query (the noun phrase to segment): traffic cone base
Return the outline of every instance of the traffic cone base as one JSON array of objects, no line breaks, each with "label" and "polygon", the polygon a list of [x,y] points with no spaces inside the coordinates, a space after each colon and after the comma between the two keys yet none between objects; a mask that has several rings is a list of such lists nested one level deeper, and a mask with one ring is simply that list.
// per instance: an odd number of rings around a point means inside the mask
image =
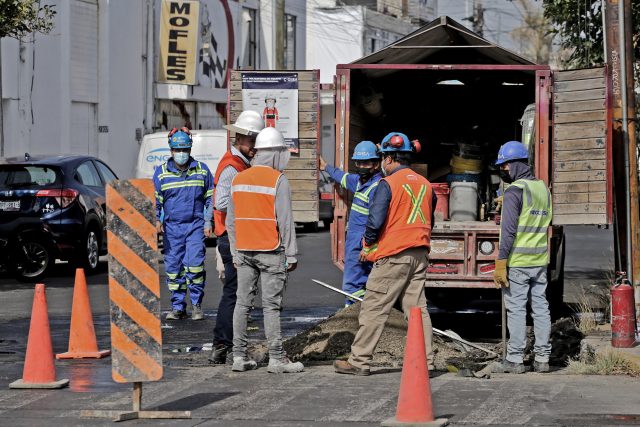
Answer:
[{"label": "traffic cone base", "polygon": [[58,389],[66,387],[69,383],[69,379],[63,379],[47,383],[32,383],[19,379],[9,384],[9,388],[14,389]]},{"label": "traffic cone base", "polygon": [[111,351],[98,349],[88,291],[84,271],[82,268],[77,268],[76,272],[74,288],[68,350],[67,352],[55,355],[57,359],[77,359],[90,358],[99,359],[110,355]]},{"label": "traffic cone base", "polygon": [[449,423],[447,419],[435,419],[434,421],[422,422],[402,422],[398,421],[394,418],[390,418],[386,420],[380,425],[384,426],[393,427],[399,426],[406,427],[416,427],[431,426],[438,427],[447,426]]},{"label": "traffic cone base", "polygon": [[111,354],[111,350],[101,350],[103,351],[91,352],[68,352],[56,354],[56,359],[72,359],[93,358],[98,359],[106,357]]}]

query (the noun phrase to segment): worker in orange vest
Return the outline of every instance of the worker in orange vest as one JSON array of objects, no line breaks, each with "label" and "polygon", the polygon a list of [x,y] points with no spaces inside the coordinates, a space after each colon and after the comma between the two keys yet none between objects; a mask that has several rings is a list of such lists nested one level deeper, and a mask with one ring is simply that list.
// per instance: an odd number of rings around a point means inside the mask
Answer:
[{"label": "worker in orange vest", "polygon": [[409,141],[405,134],[392,132],[383,139],[380,150],[382,155],[381,169],[385,177],[380,181],[370,209],[364,236],[363,247],[360,258],[374,263],[366,284],[366,291],[359,315],[359,328],[351,348],[352,353],[347,361],[337,359],[334,364],[335,372],[356,375],[370,375],[370,362],[390,312],[398,299],[407,318],[412,307],[421,307],[428,367],[433,370],[432,329],[424,289],[426,278],[431,231],[434,223],[435,196],[429,181],[409,168],[412,153],[421,150],[418,143]]},{"label": "worker in orange vest", "polygon": [[224,126],[229,130],[235,133],[235,140],[230,150],[225,153],[219,163],[214,176],[214,231],[217,237],[217,248],[224,265],[224,282],[222,295],[218,308],[214,333],[212,354],[209,359],[213,364],[225,364],[233,342],[233,313],[236,301],[237,281],[237,272],[233,264],[228,235],[225,224],[232,182],[238,173],[247,169],[256,152],[254,148],[257,135],[265,127],[259,112],[246,110],[242,112],[234,124]]},{"label": "worker in orange vest", "polygon": [[259,284],[261,288],[265,333],[268,341],[269,357],[268,372],[277,373],[301,372],[304,367],[300,362],[293,363],[287,357],[283,349],[280,322],[283,296],[288,272],[295,270],[297,263],[297,248],[294,222],[292,212],[290,183],[282,173],[291,157],[282,134],[274,128],[267,127],[258,134],[255,147],[256,151],[251,168],[239,173],[233,180],[226,221],[233,259],[238,271],[238,282],[237,299],[233,319],[233,371],[245,371],[257,368],[256,362],[247,357],[247,320]]}]

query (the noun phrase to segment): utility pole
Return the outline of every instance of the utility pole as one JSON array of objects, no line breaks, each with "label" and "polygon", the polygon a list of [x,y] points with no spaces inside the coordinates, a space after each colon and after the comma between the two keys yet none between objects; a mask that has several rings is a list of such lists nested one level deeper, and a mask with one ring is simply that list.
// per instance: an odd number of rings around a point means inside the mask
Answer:
[{"label": "utility pole", "polygon": [[474,7],[473,28],[474,32],[478,34],[479,36],[483,37],[484,17],[484,8],[481,0],[476,0]]},{"label": "utility pole", "polygon": [[285,9],[285,0],[273,0],[274,4],[274,23],[275,27],[274,31],[275,39],[275,55],[276,55],[274,63],[275,65],[275,69],[284,69],[284,51],[285,29],[284,13]]},{"label": "utility pole", "polygon": [[636,122],[633,65],[634,55],[631,37],[632,33],[631,4],[630,0],[606,0],[605,21],[605,53],[611,78],[611,101],[613,112],[613,133],[614,177],[616,185],[616,200],[618,231],[617,239],[620,244],[620,250],[624,264],[620,268],[626,270],[635,290],[636,318],[640,318],[640,246],[640,212],[638,186],[638,163],[636,137]]}]

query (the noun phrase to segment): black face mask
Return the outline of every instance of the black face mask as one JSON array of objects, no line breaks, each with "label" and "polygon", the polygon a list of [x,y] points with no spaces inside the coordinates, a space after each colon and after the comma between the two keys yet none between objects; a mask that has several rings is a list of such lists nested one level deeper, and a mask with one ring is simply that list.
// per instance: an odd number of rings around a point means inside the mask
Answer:
[{"label": "black face mask", "polygon": [[500,169],[499,172],[500,177],[505,183],[509,184],[513,182],[514,181],[510,175],[509,171]]},{"label": "black face mask", "polygon": [[366,168],[356,167],[355,170],[356,172],[359,176],[362,181],[365,181],[369,179],[375,173],[373,168]]}]

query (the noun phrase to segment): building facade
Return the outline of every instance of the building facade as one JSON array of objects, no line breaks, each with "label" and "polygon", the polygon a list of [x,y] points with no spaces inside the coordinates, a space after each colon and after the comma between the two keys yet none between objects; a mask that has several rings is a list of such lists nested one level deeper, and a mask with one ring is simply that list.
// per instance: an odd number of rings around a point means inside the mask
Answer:
[{"label": "building facade", "polygon": [[50,34],[35,34],[21,41],[4,38],[0,43],[2,59],[3,157],[45,154],[88,154],[97,156],[109,164],[121,178],[132,177],[140,142],[144,134],[186,125],[194,129],[218,128],[224,123],[227,98],[226,79],[230,69],[306,69],[306,2],[278,0],[200,0],[197,49],[197,79],[194,85],[158,83],[159,33],[162,0],[42,0],[56,7],[54,28]]}]

